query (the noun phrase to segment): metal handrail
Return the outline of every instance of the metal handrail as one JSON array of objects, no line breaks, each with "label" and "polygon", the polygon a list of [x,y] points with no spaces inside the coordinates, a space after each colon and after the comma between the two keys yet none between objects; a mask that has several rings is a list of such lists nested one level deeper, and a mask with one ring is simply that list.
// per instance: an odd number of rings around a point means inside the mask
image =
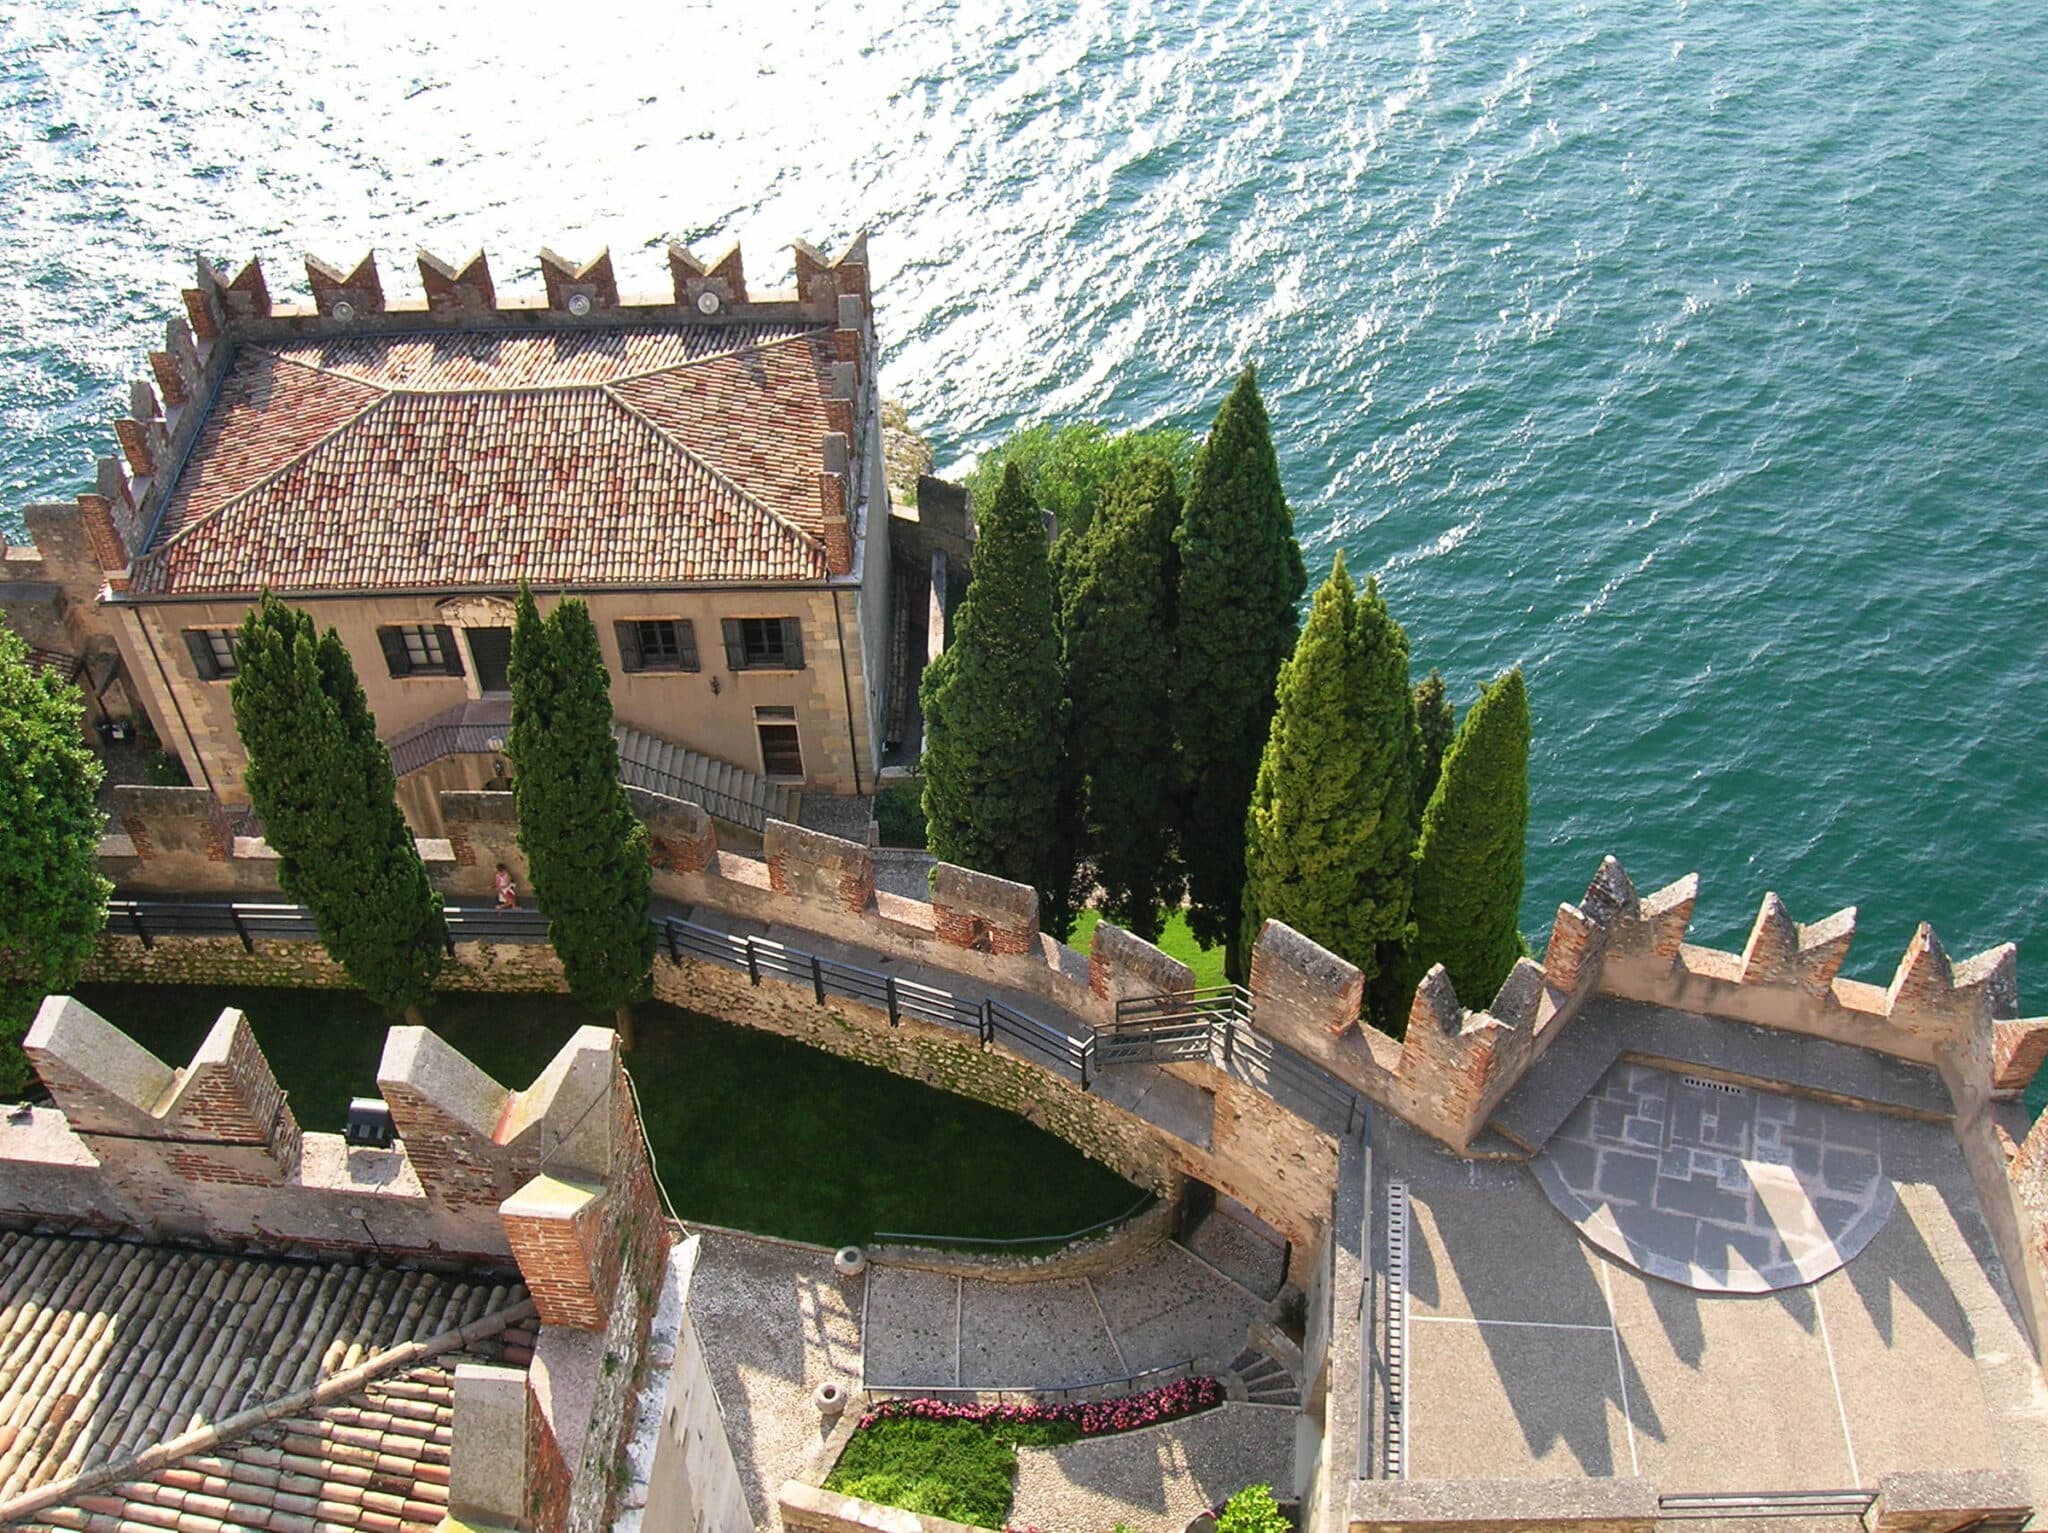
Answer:
[{"label": "metal handrail", "polygon": [[1659,1499],[1659,1519],[1678,1520],[1838,1516],[1863,1516],[1879,1497],[1874,1490],[1849,1489],[1843,1490],[1785,1491],[1664,1494]]},{"label": "metal handrail", "polygon": [[[763,937],[731,933],[672,916],[652,917],[658,946],[674,964],[693,956],[740,970],[757,986],[765,975],[794,984],[809,984],[820,1005],[831,993],[884,1009],[895,1026],[906,1018],[975,1033],[986,1048],[1000,1040],[1091,1088],[1101,1067],[1145,1062],[1202,1059],[1253,1085],[1261,1071],[1326,1109],[1344,1114],[1348,1134],[1359,1120],[1363,1105],[1355,1092],[1251,1027],[1248,991],[1230,984],[1166,997],[1140,997],[1118,1004],[1119,1015],[1153,1001],[1194,999],[1206,1009],[1189,1014],[1117,1025],[1079,1036],[1029,1015],[993,996],[974,1002],[936,986],[825,957]],[[161,900],[109,900],[109,928],[137,936],[147,951],[159,935],[236,936],[250,952],[256,939],[317,940],[320,934],[309,909],[295,904]],[[549,940],[549,919],[537,909],[449,906],[444,908],[450,952],[457,938],[532,943]]]}]

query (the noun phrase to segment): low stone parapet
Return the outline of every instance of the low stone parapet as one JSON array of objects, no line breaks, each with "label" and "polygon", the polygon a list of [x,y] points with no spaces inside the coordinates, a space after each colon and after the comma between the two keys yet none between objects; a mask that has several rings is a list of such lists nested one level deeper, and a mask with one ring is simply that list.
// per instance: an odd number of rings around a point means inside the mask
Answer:
[{"label": "low stone parapet", "polygon": [[1003,955],[1021,955],[1036,952],[1040,939],[1038,892],[1029,886],[942,862],[933,868],[932,897],[935,936],[941,944]]}]

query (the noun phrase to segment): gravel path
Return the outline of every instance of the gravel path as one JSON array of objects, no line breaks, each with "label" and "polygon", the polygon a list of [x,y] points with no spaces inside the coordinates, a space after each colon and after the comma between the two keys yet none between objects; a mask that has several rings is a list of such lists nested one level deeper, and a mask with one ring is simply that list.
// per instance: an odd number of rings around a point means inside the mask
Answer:
[{"label": "gravel path", "polygon": [[811,1405],[811,1390],[829,1378],[855,1388],[860,1372],[859,1324],[863,1279],[843,1280],[834,1275],[831,1252],[696,1227],[703,1235],[702,1252],[692,1287],[691,1308],[756,1527],[776,1528],[775,1497],[784,1479],[800,1475],[833,1426]]},{"label": "gravel path", "polygon": [[1013,1528],[1037,1528],[1049,1533],[1106,1533],[1120,1521],[1140,1533],[1180,1533],[1188,1521],[1250,1483],[1271,1483],[1282,1498],[1292,1494],[1294,1410],[1234,1402],[1193,1418],[1160,1427],[1048,1449],[1020,1448],[1018,1485],[1008,1523]]}]

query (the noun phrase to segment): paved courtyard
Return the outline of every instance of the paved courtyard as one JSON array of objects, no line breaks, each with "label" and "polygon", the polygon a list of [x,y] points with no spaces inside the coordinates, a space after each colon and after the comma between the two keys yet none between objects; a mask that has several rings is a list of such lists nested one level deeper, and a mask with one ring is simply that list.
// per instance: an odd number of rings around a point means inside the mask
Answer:
[{"label": "paved courtyard", "polygon": [[[1872,1488],[1886,1471],[2010,1467],[2048,1473],[2048,1412],[1959,1152],[1946,1126],[1872,1116],[1874,1147],[1894,1188],[1896,1206],[1865,1244],[1817,1283],[1751,1295],[1670,1283],[1608,1256],[1558,1213],[1526,1165],[1463,1163],[1394,1125],[1386,1158],[1408,1194],[1407,1369],[1402,1398],[1408,1478],[1532,1478],[1645,1475],[1667,1493]],[[1700,1132],[1727,1142],[1744,1129],[1727,1119]]]},{"label": "paved courtyard", "polygon": [[1878,1150],[1879,1119],[1846,1107],[1625,1062],[1612,1066],[1532,1164],[1549,1198],[1590,1242],[1643,1272],[1697,1289],[1753,1293],[1812,1282],[1841,1266],[1874,1236],[1893,1210],[1894,1196]]},{"label": "paved courtyard", "polygon": [[[1114,1379],[1204,1356],[1225,1367],[1244,1348],[1248,1322],[1265,1313],[1265,1304],[1175,1245],[1156,1246],[1106,1274],[1007,1285],[898,1268],[871,1268],[861,1279],[836,1276],[830,1250],[705,1228],[691,1309],[757,1527],[776,1527],[775,1497],[783,1480],[802,1475],[830,1434],[809,1396],[821,1382],[945,1388],[1049,1387]],[[1195,1514],[1254,1478],[1284,1482],[1292,1471],[1294,1411],[1270,1405],[1232,1404],[1216,1412],[1142,1433],[1022,1453],[1014,1525],[1098,1533],[1120,1521],[1143,1533],[1176,1533]]]}]

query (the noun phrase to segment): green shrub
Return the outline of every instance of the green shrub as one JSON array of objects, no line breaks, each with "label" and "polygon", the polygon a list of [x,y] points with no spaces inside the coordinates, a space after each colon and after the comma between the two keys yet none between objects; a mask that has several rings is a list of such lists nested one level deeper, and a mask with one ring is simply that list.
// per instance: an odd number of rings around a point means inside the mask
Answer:
[{"label": "green shrub", "polygon": [[926,848],[926,824],[922,804],[922,785],[914,780],[894,784],[877,795],[874,802],[874,818],[882,846],[921,849]]},{"label": "green shrub", "polygon": [[147,765],[147,778],[151,785],[171,787],[186,787],[191,785],[189,775],[178,755],[159,750],[150,756]]},{"label": "green shrub", "polygon": [[1242,1490],[1227,1501],[1216,1523],[1216,1533],[1292,1533],[1292,1523],[1274,1500],[1270,1485],[1257,1483]]}]

